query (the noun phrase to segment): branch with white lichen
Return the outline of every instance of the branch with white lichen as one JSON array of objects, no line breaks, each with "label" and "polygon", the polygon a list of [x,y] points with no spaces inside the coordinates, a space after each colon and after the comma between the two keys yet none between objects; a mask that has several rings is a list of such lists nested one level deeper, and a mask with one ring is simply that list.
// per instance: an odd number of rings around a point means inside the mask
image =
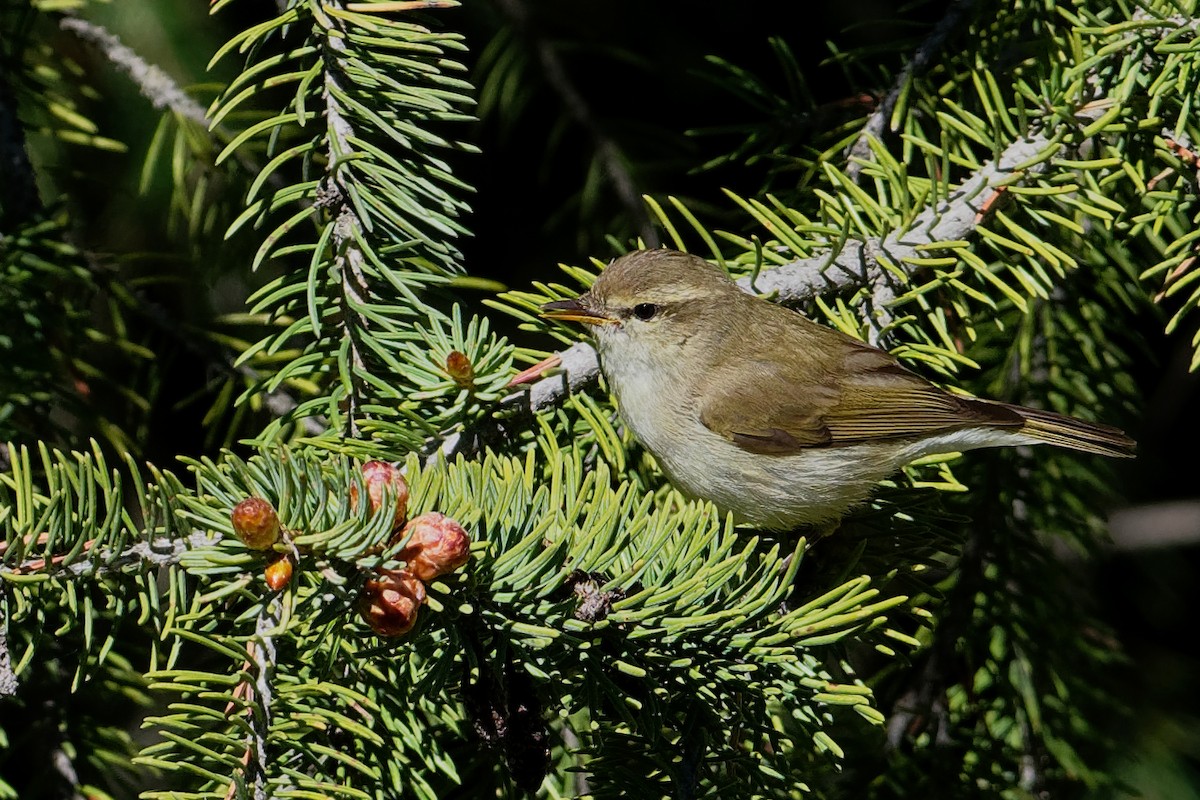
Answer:
[{"label": "branch with white lichen", "polygon": [[[271,723],[271,704],[274,697],[273,681],[276,659],[276,651],[273,634],[280,624],[280,601],[276,599],[267,600],[257,618],[255,636],[247,648],[250,660],[245,667],[253,670],[252,688],[247,689],[261,713],[255,713],[247,706],[247,724],[250,730],[247,736],[247,747],[242,761],[244,768],[243,776],[249,796],[256,800],[266,800],[270,797],[266,774],[267,760],[267,746]],[[236,796],[237,781],[233,780],[227,798]]]},{"label": "branch with white lichen", "polygon": [[13,670],[9,651],[7,635],[7,615],[0,619],[0,698],[15,696],[19,687],[18,680]]},{"label": "branch with white lichen", "polygon": [[133,50],[121,42],[119,38],[101,26],[74,16],[66,15],[59,20],[59,28],[96,47],[114,67],[128,76],[155,108],[169,110],[208,129],[209,120],[202,106],[186,94],[170,76],[160,68],[145,61]]},{"label": "branch with white lichen", "polygon": [[90,546],[82,548],[88,555],[73,563],[62,564],[63,556],[52,558],[48,564],[45,558],[29,559],[16,566],[0,566],[0,575],[25,575],[51,568],[51,574],[68,578],[97,577],[123,572],[156,569],[179,563],[190,550],[216,545],[224,537],[219,533],[195,531],[188,535],[180,537],[162,536],[138,542],[118,552],[106,548],[95,554],[90,552]]},{"label": "branch with white lichen", "polygon": [[864,165],[872,159],[871,141],[881,139],[898,101],[914,77],[925,71],[942,51],[951,35],[958,27],[975,4],[975,0],[958,0],[953,3],[916,51],[912,58],[904,67],[891,88],[868,118],[866,123],[856,139],[846,152],[848,162],[846,173],[851,180],[858,182]]}]

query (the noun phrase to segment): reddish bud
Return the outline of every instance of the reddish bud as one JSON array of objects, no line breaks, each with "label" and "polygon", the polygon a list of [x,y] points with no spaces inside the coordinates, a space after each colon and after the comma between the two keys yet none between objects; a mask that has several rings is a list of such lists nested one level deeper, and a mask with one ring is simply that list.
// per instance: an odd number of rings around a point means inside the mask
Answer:
[{"label": "reddish bud", "polygon": [[[409,488],[398,468],[392,464],[379,461],[368,461],[362,465],[361,470],[370,505],[373,512],[378,512],[383,505],[386,487],[390,486],[396,502],[394,519],[392,529],[396,529],[403,525],[406,518]],[[358,487],[351,483],[349,491],[351,508],[357,510],[358,504]]]},{"label": "reddish bud", "polygon": [[367,581],[359,600],[359,612],[363,619],[376,634],[383,637],[397,637],[407,633],[415,626],[420,605],[424,602],[426,593],[424,584],[407,570],[380,571],[378,576]]},{"label": "reddish bud", "polygon": [[262,498],[252,497],[243,500],[236,505],[230,514],[235,534],[247,548],[258,550],[269,549],[280,537],[280,525],[277,513],[271,504]]},{"label": "reddish bud", "polygon": [[457,350],[452,350],[447,356],[445,369],[447,373],[461,388],[468,389],[473,387],[475,375],[473,364],[467,355]]},{"label": "reddish bud", "polygon": [[283,553],[267,565],[264,571],[265,582],[272,591],[279,592],[289,584],[293,575],[294,567],[289,554]]},{"label": "reddish bud", "polygon": [[470,537],[458,522],[438,512],[429,512],[411,520],[397,538],[407,537],[407,543],[395,557],[406,562],[407,569],[421,580],[428,581],[457,569],[467,562],[470,556]]}]

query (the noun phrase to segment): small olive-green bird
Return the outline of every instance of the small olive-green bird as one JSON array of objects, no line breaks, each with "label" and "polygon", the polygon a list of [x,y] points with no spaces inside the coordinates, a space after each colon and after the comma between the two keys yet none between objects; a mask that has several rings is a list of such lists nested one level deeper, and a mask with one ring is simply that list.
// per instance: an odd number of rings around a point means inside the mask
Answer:
[{"label": "small olive-green bird", "polygon": [[579,298],[543,305],[543,317],[589,324],[594,335],[602,369],[624,419],[640,442],[652,453],[675,486],[689,496],[709,500],[742,523],[774,530],[832,523],[868,496],[879,481],[920,456],[986,447],[1049,444],[1107,456],[1132,456],[1136,444],[1119,429],[1036,409],[948,393],[904,367],[892,355],[739,289],[722,271],[698,257],[669,249],[636,251],[615,260]]}]

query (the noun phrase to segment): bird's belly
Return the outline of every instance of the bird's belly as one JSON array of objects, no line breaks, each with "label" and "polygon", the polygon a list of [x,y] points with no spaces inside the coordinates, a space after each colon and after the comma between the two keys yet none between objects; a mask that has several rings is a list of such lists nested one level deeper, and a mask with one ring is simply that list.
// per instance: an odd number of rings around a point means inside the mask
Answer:
[{"label": "bird's belly", "polygon": [[771,529],[788,529],[803,525],[818,524],[838,519],[851,507],[867,498],[876,484],[897,469],[893,448],[871,445],[830,448],[813,448],[794,455],[766,455],[749,453],[705,429],[700,441],[676,442],[655,454],[664,470],[678,489],[690,496],[712,501],[720,510],[732,512],[738,522]]}]

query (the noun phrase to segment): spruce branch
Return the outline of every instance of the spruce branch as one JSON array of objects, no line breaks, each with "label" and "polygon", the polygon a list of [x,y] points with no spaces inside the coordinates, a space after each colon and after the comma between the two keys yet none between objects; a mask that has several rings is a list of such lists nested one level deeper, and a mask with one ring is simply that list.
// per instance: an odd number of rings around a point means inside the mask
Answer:
[{"label": "spruce branch", "polygon": [[356,151],[351,141],[357,136],[337,99],[339,93],[344,93],[343,80],[339,65],[346,53],[345,26],[321,13],[317,18],[327,31],[323,41],[331,56],[325,59],[324,77],[325,89],[323,94],[328,138],[328,171],[325,186],[331,205],[336,203],[336,219],[332,236],[335,269],[340,278],[343,335],[345,345],[349,350],[350,371],[347,388],[346,435],[351,438],[358,438],[357,418],[359,413],[361,386],[359,375],[364,367],[362,338],[370,336],[371,326],[366,316],[355,309],[364,307],[369,287],[363,271],[364,255],[356,240],[364,234],[364,226],[347,197],[347,188],[341,164],[344,157]]},{"label": "spruce branch", "polygon": [[190,550],[216,545],[223,537],[220,532],[194,531],[184,537],[159,536],[149,540],[143,540],[119,551],[105,548],[94,554],[90,552],[91,548],[83,548],[88,554],[88,558],[60,567],[61,558],[52,558],[48,565],[44,559],[30,559],[16,566],[0,566],[0,577],[11,575],[21,575],[45,570],[48,566],[54,568],[51,574],[74,579],[103,576],[127,571],[136,566],[139,572],[178,564]]},{"label": "spruce branch", "polygon": [[280,601],[276,597],[265,602],[263,611],[257,616],[255,638],[248,648],[253,666],[255,678],[253,690],[256,708],[250,707],[246,771],[246,777],[254,800],[266,800],[270,797],[266,774],[267,762],[267,745],[271,724],[271,705],[274,695],[272,682],[275,670],[276,652],[273,634],[280,624]]},{"label": "spruce branch", "polygon": [[919,251],[935,242],[967,239],[982,223],[981,211],[986,209],[994,193],[1044,171],[1046,167],[1044,152],[1052,143],[1052,138],[1043,131],[1035,131],[1005,148],[997,158],[987,163],[956,188],[941,202],[922,211],[907,229],[886,235],[880,242],[850,240],[839,250],[797,260],[760,273],[756,279],[744,278],[737,283],[745,290],[774,295],[782,304],[803,302],[822,292],[865,286],[875,287],[891,280],[878,260],[881,255],[908,273],[907,260],[917,256]]},{"label": "spruce branch", "polygon": [[914,78],[924,72],[942,51],[949,39],[976,4],[977,0],[955,0],[916,51],[897,77],[888,93],[869,116],[861,132],[846,152],[847,164],[846,173],[852,181],[858,182],[865,163],[871,159],[871,141],[881,139],[899,99]]},{"label": "spruce branch", "polygon": [[166,109],[207,129],[209,120],[202,106],[186,94],[170,76],[158,66],[148,63],[131,48],[122,43],[118,37],[101,26],[72,15],[63,15],[59,20],[59,28],[74,35],[81,40],[95,46],[112,65],[131,79],[143,96],[147,98],[156,109]]}]

